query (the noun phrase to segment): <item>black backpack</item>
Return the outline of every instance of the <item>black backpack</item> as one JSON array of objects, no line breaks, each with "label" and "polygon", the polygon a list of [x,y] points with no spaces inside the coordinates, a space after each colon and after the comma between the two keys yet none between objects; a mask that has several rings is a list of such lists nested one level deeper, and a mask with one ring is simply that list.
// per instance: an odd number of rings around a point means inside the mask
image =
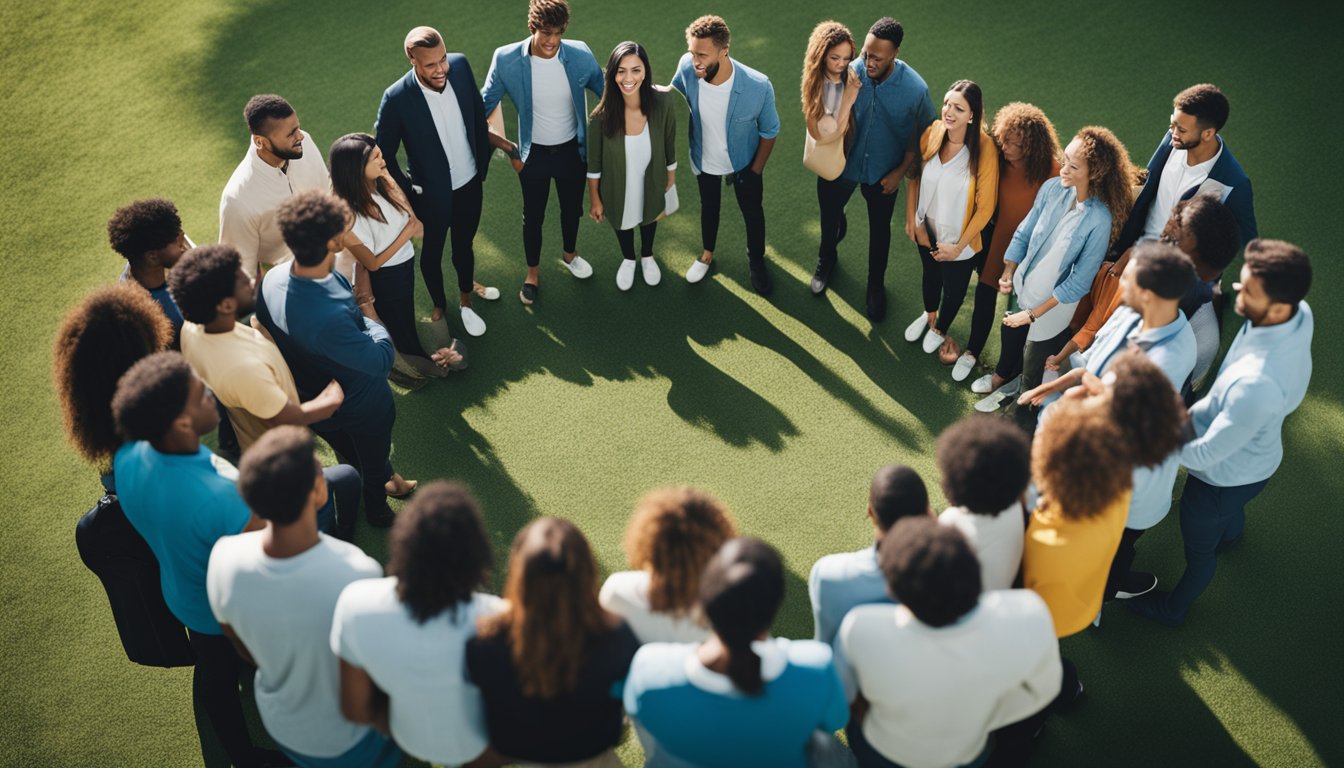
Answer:
[{"label": "black backpack", "polygon": [[82,561],[100,580],[106,592],[124,650],[131,661],[142,665],[164,667],[192,666],[195,660],[184,625],[172,614],[163,597],[158,562],[148,545],[127,519],[115,495],[106,495],[79,520],[76,530],[76,544]]}]

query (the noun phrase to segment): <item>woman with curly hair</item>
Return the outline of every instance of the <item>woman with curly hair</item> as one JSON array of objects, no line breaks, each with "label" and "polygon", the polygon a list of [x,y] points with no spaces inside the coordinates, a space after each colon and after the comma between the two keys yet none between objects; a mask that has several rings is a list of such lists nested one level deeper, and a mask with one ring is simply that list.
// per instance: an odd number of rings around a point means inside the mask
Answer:
[{"label": "woman with curly hair", "polygon": [[640,642],[624,622],[598,605],[597,566],[587,539],[571,522],[551,516],[534,521],[516,534],[511,551],[502,612],[478,621],[478,633],[465,648],[468,678],[481,690],[491,747],[512,761],[534,764],[580,763],[587,768],[621,765],[613,750],[622,738],[623,714],[621,701],[613,696],[613,687],[624,679]]},{"label": "woman with curly hair", "polygon": [[688,642],[702,640],[710,634],[696,603],[702,570],[722,544],[736,535],[735,526],[724,505],[708,493],[689,487],[655,489],[639,501],[625,534],[625,548],[631,570],[612,574],[602,586],[598,601],[604,608],[624,618],[641,642]]}]

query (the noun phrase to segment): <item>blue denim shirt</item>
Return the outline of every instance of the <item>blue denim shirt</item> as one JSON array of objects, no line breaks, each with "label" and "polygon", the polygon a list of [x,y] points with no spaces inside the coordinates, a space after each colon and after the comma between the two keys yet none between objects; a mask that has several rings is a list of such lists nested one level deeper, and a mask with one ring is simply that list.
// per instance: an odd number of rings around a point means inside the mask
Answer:
[{"label": "blue denim shirt", "polygon": [[[735,173],[748,167],[754,158],[761,139],[773,139],[779,134],[780,120],[776,109],[773,88],[768,78],[763,74],[742,64],[734,59],[730,59],[734,70],[734,85],[728,101],[727,129],[728,153]],[[690,156],[694,173],[699,176],[702,162],[702,131],[698,100],[699,79],[695,74],[690,53],[685,53],[681,59],[671,85],[687,99],[692,118],[689,134]]]},{"label": "blue denim shirt", "polygon": [[895,603],[894,599],[888,594],[885,578],[878,563],[876,545],[855,552],[834,554],[822,557],[814,565],[809,576],[809,596],[813,611],[815,632],[814,639],[832,645],[844,618],[855,606],[873,603]]},{"label": "blue denim shirt", "polygon": [[[481,93],[487,117],[499,104],[506,93],[514,104],[518,115],[518,145],[522,159],[526,161],[531,150],[533,117],[532,72],[529,50],[530,37],[524,41],[496,48]],[[580,41],[562,40],[558,55],[568,77],[575,112],[578,144],[580,156],[586,159],[588,110],[583,89],[588,88],[600,99],[604,84],[604,73],[587,45]]]},{"label": "blue denim shirt", "polygon": [[[1090,292],[1092,283],[1107,251],[1110,237],[1112,218],[1110,211],[1096,196],[1090,196],[1083,204],[1084,212],[1062,261],[1053,296],[1061,304],[1070,304],[1079,301]],[[1026,264],[1043,255],[1055,226],[1067,210],[1066,201],[1076,197],[1076,189],[1064,186],[1057,176],[1043,183],[1030,211],[1017,228],[1004,255],[1005,262]]]},{"label": "blue denim shirt", "polygon": [[880,83],[874,83],[868,76],[863,61],[855,60],[851,65],[850,77],[859,77],[862,85],[851,110],[855,129],[842,178],[857,183],[873,185],[900,165],[912,143],[936,117],[926,83],[916,71],[898,59],[888,77]]}]

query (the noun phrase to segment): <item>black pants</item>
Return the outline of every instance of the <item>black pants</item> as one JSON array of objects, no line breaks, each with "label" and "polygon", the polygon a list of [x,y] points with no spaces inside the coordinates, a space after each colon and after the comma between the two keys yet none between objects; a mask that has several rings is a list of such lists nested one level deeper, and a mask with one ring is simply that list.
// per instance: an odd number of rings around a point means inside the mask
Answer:
[{"label": "black pants", "polygon": [[[640,232],[641,248],[640,255],[644,257],[651,257],[653,253],[653,246],[656,233],[657,221],[649,224],[642,224],[638,226]],[[633,261],[636,257],[634,245],[634,228],[622,230],[616,230],[616,236],[624,259]]]},{"label": "black pants", "polygon": [[451,260],[457,275],[458,292],[471,293],[474,285],[474,240],[479,224],[482,208],[482,186],[478,174],[469,182],[453,192],[450,215],[445,216],[442,211],[429,210],[424,204],[415,210],[424,227],[420,266],[421,272],[434,306],[442,309],[448,306],[444,289],[442,269],[443,251],[451,230]]},{"label": "black pants", "polygon": [[1000,322],[1000,337],[1001,345],[1000,356],[996,365],[995,373],[1006,381],[1013,379],[1022,373],[1024,352],[1030,329],[1030,324],[1016,327],[1010,327]]},{"label": "black pants", "polygon": [[240,697],[239,676],[244,666],[228,638],[223,635],[199,633],[194,630],[188,630],[190,644],[197,658],[193,672],[193,695],[198,699],[233,766],[250,766],[258,764],[244,715]]},{"label": "black pants", "polygon": [[1125,577],[1129,574],[1137,554],[1136,549],[1136,542],[1147,530],[1132,529],[1127,527],[1123,531],[1121,540],[1109,572],[1104,594],[1106,600],[1112,599],[1120,588],[1124,585]]},{"label": "black pants", "polygon": [[579,225],[582,215],[582,200],[586,179],[586,164],[580,156],[577,138],[566,143],[552,146],[533,144],[523,169],[519,174],[523,201],[523,244],[528,267],[538,266],[543,243],[543,228],[552,180],[555,186],[561,213],[561,228],[564,253],[575,253]]},{"label": "black pants", "polygon": [[[982,248],[974,257],[975,271],[980,278],[976,283],[974,296],[971,329],[965,350],[978,359],[993,327],[999,294],[996,284],[985,284],[983,279],[987,261],[987,255],[992,243],[997,220],[997,213],[981,232]],[[998,276],[991,276],[996,283]]]},{"label": "black pants", "polygon": [[429,358],[420,342],[416,330],[414,302],[414,260],[392,266],[384,266],[377,270],[367,272],[375,301],[375,309],[392,339],[395,347],[401,354]]},{"label": "black pants", "polygon": [[845,207],[855,188],[857,183],[840,178],[830,181],[817,177],[817,196],[820,213],[821,236],[818,251],[818,262],[831,267],[838,259],[837,246],[841,233],[846,227]]},{"label": "black pants", "polygon": [[922,289],[925,312],[938,312],[935,328],[941,334],[946,334],[964,302],[967,286],[975,266],[975,258],[958,261],[938,261],[933,258],[931,250],[923,246],[918,246],[922,264]]},{"label": "black pants", "polygon": [[701,199],[702,246],[704,250],[713,253],[716,249],[720,217],[722,187],[725,182],[732,185],[746,226],[747,255],[750,260],[763,259],[765,251],[765,217],[763,207],[763,178],[748,169],[722,177],[702,172],[697,178]]},{"label": "black pants", "polygon": [[[362,494],[366,515],[374,515],[387,507],[385,484],[392,478],[393,470],[390,460],[392,427],[395,420],[394,410],[385,424],[363,429],[357,428],[331,429],[321,427],[325,421],[313,426],[313,431],[330,445],[340,463],[352,465],[358,470],[361,480]],[[354,523],[353,515],[347,517],[347,511],[338,507],[336,524],[340,528],[349,529]]]},{"label": "black pants", "polygon": [[880,184],[860,185],[842,178],[831,182],[818,179],[818,198],[821,210],[822,233],[819,260],[836,259],[836,243],[845,222],[844,209],[856,187],[860,188],[866,203],[869,227],[868,284],[869,288],[883,285],[888,264],[891,239],[891,223],[897,201],[898,193],[884,194]]},{"label": "black pants", "polygon": [[[1046,358],[1059,352],[1073,335],[1072,329],[1067,327],[1055,337],[1042,341],[1028,341],[1024,347],[1020,387],[1019,392],[1024,393],[1040,385],[1043,377]],[[1010,408],[1014,421],[1030,435],[1034,435],[1037,420],[1040,408],[1036,406],[1019,406],[1015,397]]]}]

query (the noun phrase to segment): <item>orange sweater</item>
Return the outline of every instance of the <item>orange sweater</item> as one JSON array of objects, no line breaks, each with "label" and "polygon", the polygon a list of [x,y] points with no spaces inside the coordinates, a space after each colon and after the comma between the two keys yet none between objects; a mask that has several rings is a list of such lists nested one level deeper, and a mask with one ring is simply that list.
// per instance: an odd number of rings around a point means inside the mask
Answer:
[{"label": "orange sweater", "polygon": [[1100,611],[1109,570],[1119,545],[1127,518],[1131,492],[1125,491],[1095,517],[1076,520],[1065,517],[1053,501],[1045,501],[1032,515],[1027,528],[1023,557],[1023,586],[1035,591],[1044,599],[1053,617],[1057,637],[1067,637],[1085,629]]},{"label": "orange sweater", "polygon": [[[1035,183],[1028,180],[1025,168],[1012,166],[1007,163],[1000,163],[1000,171],[994,233],[986,255],[986,264],[980,276],[980,282],[995,288],[1003,270],[1005,252],[1018,226],[1030,211],[1036,196],[1045,180]],[[1048,179],[1059,175],[1059,162],[1052,161]]]},{"label": "orange sweater", "polygon": [[[998,150],[991,137],[983,131],[978,131],[979,153],[976,169],[970,179],[967,204],[963,228],[958,240],[971,236],[966,242],[972,250],[978,252],[982,247],[981,233],[994,213],[998,195],[999,165]],[[926,163],[940,150],[945,133],[942,122],[936,121],[923,132],[920,140],[921,156]],[[916,176],[911,179],[907,195],[907,222],[919,234],[920,228],[913,226],[918,202],[920,178]]]},{"label": "orange sweater", "polygon": [[1080,351],[1087,349],[1094,340],[1097,333],[1121,303],[1119,280],[1130,258],[1131,249],[1126,251],[1118,261],[1108,268],[1099,269],[1089,294],[1080,304],[1072,321],[1072,326],[1079,329],[1071,339]]}]

